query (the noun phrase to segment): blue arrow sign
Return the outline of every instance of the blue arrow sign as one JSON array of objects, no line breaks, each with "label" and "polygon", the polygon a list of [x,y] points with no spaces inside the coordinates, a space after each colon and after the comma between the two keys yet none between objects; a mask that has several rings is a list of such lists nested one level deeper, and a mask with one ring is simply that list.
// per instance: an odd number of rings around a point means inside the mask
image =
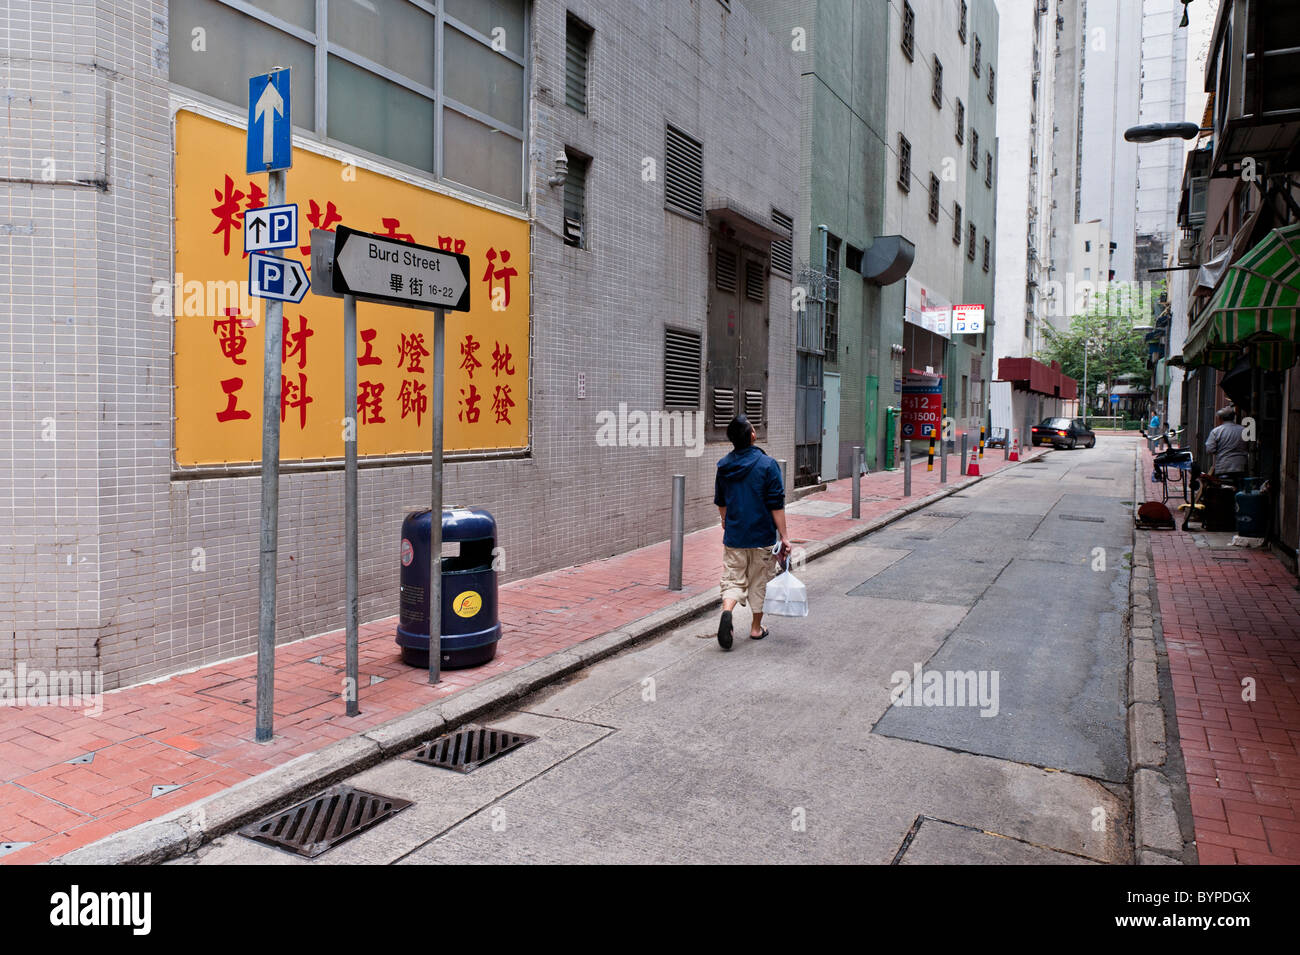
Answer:
[{"label": "blue arrow sign", "polygon": [[290,70],[286,68],[249,79],[249,102],[246,170],[249,174],[289,168],[292,164],[292,140],[290,82]]},{"label": "blue arrow sign", "polygon": [[250,294],[257,297],[298,303],[302,301],[310,288],[310,283],[303,265],[299,262],[264,253],[252,253],[249,257],[249,276]]}]

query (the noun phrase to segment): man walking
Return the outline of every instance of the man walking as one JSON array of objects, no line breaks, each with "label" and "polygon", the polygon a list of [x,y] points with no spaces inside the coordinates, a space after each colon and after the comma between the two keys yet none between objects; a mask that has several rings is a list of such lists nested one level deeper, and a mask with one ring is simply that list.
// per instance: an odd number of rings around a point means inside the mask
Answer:
[{"label": "man walking", "polygon": [[718,642],[725,651],[733,645],[732,613],[737,603],[748,603],[752,613],[750,639],[762,639],[769,634],[761,625],[763,605],[767,583],[773,574],[773,546],[779,536],[780,544],[779,560],[784,560],[791,550],[787,535],[784,510],[784,490],[779,464],[754,445],[757,435],[746,416],[740,413],[727,426],[727,435],[735,449],[719,461],[715,485],[715,498],[724,528],[723,574],[720,586],[723,600],[723,608],[718,633]]},{"label": "man walking", "polygon": [[1213,465],[1207,473],[1238,486],[1247,469],[1247,449],[1243,436],[1244,428],[1236,422],[1236,408],[1230,405],[1219,410],[1216,414],[1217,425],[1210,433],[1205,442],[1206,453],[1213,456]]}]

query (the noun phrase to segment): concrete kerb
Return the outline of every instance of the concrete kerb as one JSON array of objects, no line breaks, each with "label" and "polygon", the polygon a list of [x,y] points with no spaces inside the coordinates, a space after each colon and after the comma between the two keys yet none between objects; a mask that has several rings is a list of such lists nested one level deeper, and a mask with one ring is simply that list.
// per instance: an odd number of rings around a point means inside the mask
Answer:
[{"label": "concrete kerb", "polygon": [[[1161,531],[1137,531],[1135,521],[1128,621],[1129,667],[1127,719],[1134,829],[1134,853],[1137,864],[1195,864],[1197,860],[1185,768],[1178,739],[1172,682],[1159,623],[1159,609],[1150,535]],[[1143,501],[1143,476],[1141,449],[1135,450],[1133,516]]]},{"label": "concrete kerb", "polygon": [[[55,865],[127,865],[154,864],[176,858],[268,814],[287,807],[353,775],[510,704],[588,666],[703,615],[720,605],[720,594],[708,591],[685,598],[652,614],[532,662],[348,738],[330,744],[206,798],[53,859]],[[808,546],[804,560],[816,560],[952,494],[1040,456],[1035,455],[1007,465],[990,474],[962,478],[888,513]]]}]

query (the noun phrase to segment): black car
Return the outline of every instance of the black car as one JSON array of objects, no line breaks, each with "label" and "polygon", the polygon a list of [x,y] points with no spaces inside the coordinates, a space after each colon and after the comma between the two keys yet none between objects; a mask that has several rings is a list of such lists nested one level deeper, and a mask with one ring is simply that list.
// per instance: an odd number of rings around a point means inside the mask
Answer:
[{"label": "black car", "polygon": [[1066,448],[1073,449],[1080,446],[1090,448],[1095,445],[1096,438],[1094,432],[1087,428],[1082,419],[1076,418],[1053,417],[1044,419],[1040,424],[1032,428],[1031,435],[1032,445],[1036,446],[1049,444],[1056,448]]}]

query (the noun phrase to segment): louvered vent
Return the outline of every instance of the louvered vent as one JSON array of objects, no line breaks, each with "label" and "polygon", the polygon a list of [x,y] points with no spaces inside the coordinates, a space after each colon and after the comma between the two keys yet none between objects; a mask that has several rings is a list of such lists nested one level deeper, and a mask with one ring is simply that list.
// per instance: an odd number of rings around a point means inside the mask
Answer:
[{"label": "louvered vent", "polygon": [[725,430],[736,414],[736,398],[734,389],[728,388],[713,388],[713,410],[712,421],[715,429]]},{"label": "louvered vent", "polygon": [[764,396],[762,391],[754,390],[745,390],[745,413],[751,423],[757,426],[763,422],[764,404]]},{"label": "louvered vent", "polygon": [[702,144],[669,124],[666,128],[665,163],[665,202],[669,207],[694,217],[701,217],[703,213],[702,160]]},{"label": "louvered vent", "polygon": [[757,262],[749,262],[746,267],[745,284],[745,294],[749,300],[761,304],[765,299],[765,272]]},{"label": "louvered vent", "polygon": [[587,85],[589,50],[592,33],[591,29],[570,15],[567,20],[566,33],[565,92],[566,105],[584,114],[587,112]]},{"label": "louvered vent", "polygon": [[715,285],[720,292],[735,293],[737,286],[737,257],[735,252],[724,248],[717,248],[715,254]]},{"label": "louvered vent", "polygon": [[[793,253],[792,248],[792,238],[788,238],[771,242],[771,270],[792,278]],[[793,218],[773,208],[771,215],[779,230],[792,237],[793,229]]]},{"label": "louvered vent", "polygon": [[665,356],[664,403],[666,408],[680,408],[695,409],[699,407],[701,340],[700,334],[665,329]]}]

